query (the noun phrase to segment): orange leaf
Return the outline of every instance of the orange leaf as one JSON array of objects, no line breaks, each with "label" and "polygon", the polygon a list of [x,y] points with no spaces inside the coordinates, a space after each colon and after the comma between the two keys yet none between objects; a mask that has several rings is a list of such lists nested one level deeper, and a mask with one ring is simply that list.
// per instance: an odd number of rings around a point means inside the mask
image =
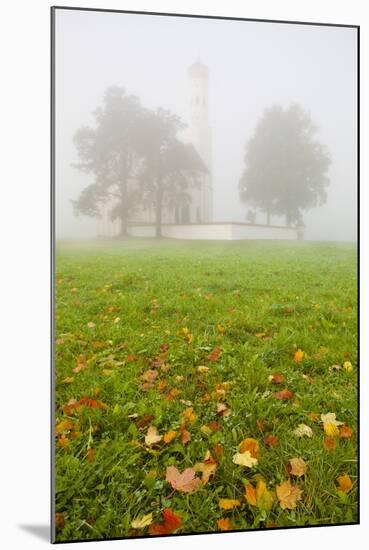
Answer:
[{"label": "orange leaf", "polygon": [[231,413],[231,409],[226,405],[223,403],[219,402],[218,404],[217,402],[217,415],[220,416],[224,417],[229,415]]},{"label": "orange leaf", "polygon": [[348,439],[352,437],[353,433],[353,431],[350,426],[344,425],[343,426],[339,428],[339,437],[344,439]]},{"label": "orange leaf", "polygon": [[256,492],[256,491],[252,484],[251,483],[247,483],[249,484],[245,485],[245,498],[249,505],[257,507]]},{"label": "orange leaf", "polygon": [[155,524],[149,525],[149,535],[160,535],[171,534],[180,527],[181,523],[181,518],[177,515],[169,508],[165,508],[163,511],[163,522]]},{"label": "orange leaf", "polygon": [[263,442],[264,440],[264,444],[269,447],[277,447],[279,444],[279,439],[275,436],[271,434],[270,434],[266,436],[265,435]]},{"label": "orange leaf", "polygon": [[189,421],[191,423],[193,422],[197,419],[197,415],[193,412],[193,408],[192,407],[188,407],[182,412],[182,416],[183,420]]},{"label": "orange leaf", "polygon": [[239,444],[240,453],[245,453],[243,452],[249,451],[251,456],[254,458],[258,459],[259,457],[259,445],[257,441],[255,439],[251,438],[247,438],[242,441],[240,445]]},{"label": "orange leaf", "polygon": [[332,436],[328,436],[324,438],[323,443],[325,449],[330,451],[336,449],[337,445],[335,438],[331,437]]},{"label": "orange leaf", "polygon": [[190,493],[191,492],[197,491],[200,485],[200,479],[195,477],[195,470],[192,468],[188,468],[181,474],[176,467],[172,466],[168,466],[166,472],[166,479],[173,489],[178,491]]},{"label": "orange leaf", "polygon": [[55,516],[55,526],[57,530],[62,530],[65,524],[65,521],[63,513],[56,513]]},{"label": "orange leaf", "polygon": [[269,382],[277,385],[282,383],[284,379],[284,377],[282,373],[278,372],[276,373],[275,373],[269,377]]},{"label": "orange leaf", "polygon": [[89,462],[93,462],[96,453],[96,449],[90,448],[87,451],[86,456],[86,460]]},{"label": "orange leaf", "polygon": [[294,353],[293,360],[296,362],[301,362],[303,360],[305,353],[300,349],[299,349]]},{"label": "orange leaf", "polygon": [[346,493],[350,491],[353,485],[351,478],[346,474],[335,478],[338,483],[338,487],[336,488],[337,492],[339,492]]},{"label": "orange leaf", "polygon": [[163,437],[163,439],[166,444],[170,443],[176,436],[177,435],[177,431],[173,430],[169,430]]},{"label": "orange leaf", "polygon": [[191,439],[191,436],[189,432],[187,431],[185,422],[184,424],[183,422],[180,429],[180,440],[182,444],[182,445],[186,445]]},{"label": "orange leaf", "polygon": [[274,392],[273,395],[276,399],[281,400],[287,400],[292,398],[294,394],[293,393],[293,392],[287,389],[285,389],[278,392]]},{"label": "orange leaf", "polygon": [[58,424],[57,425],[55,429],[56,434],[60,434],[64,431],[71,431],[69,430],[73,429],[74,423],[73,421],[66,419],[64,420],[63,420]]},{"label": "orange leaf", "polygon": [[230,518],[222,518],[217,520],[217,526],[220,531],[227,531],[231,529],[231,525]]}]

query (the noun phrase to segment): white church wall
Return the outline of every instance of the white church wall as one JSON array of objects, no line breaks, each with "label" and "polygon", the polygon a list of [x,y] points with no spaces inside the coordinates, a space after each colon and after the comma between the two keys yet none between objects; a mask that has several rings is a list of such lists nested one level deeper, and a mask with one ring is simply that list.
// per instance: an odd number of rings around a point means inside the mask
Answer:
[{"label": "white church wall", "polygon": [[[264,239],[293,240],[297,239],[297,229],[272,226],[255,225],[238,223],[211,223],[207,224],[184,224],[182,225],[162,224],[162,233],[163,237],[176,239],[191,240],[255,240]],[[130,225],[129,231],[130,235],[135,237],[150,238],[155,236],[155,226],[150,224],[140,225]]]}]

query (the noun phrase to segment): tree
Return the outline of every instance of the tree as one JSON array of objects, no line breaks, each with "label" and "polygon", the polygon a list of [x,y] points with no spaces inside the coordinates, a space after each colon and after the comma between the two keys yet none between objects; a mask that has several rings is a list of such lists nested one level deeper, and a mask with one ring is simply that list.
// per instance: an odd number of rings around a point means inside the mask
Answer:
[{"label": "tree", "polygon": [[249,202],[267,214],[267,223],[270,224],[271,214],[285,215],[286,225],[290,226],[294,222],[302,222],[302,210],[307,210],[326,201],[326,188],[329,184],[329,180],[326,174],[330,164],[330,158],[326,147],[315,139],[317,128],[312,122],[309,114],[298,105],[294,104],[285,110],[280,106],[274,106],[266,110],[256,128],[253,136],[246,146],[245,159],[246,166],[239,183],[239,190],[241,201]]},{"label": "tree", "polygon": [[94,112],[96,128],[84,127],[80,128],[75,134],[74,141],[81,163],[74,165],[83,172],[95,174],[95,181],[83,190],[78,199],[74,201],[75,212],[98,217],[104,204],[109,210],[111,219],[119,219],[121,223],[120,235],[125,236],[127,232],[127,224],[130,216],[138,206],[140,199],[140,190],[136,181],[140,163],[138,152],[138,144],[141,137],[139,133],[141,127],[138,121],[143,110],[137,97],[127,94],[124,89],[119,87],[111,87],[105,93],[103,105]]},{"label": "tree", "polygon": [[142,119],[144,131],[141,132],[140,152],[144,158],[143,169],[140,179],[145,203],[155,209],[156,237],[162,237],[162,215],[164,207],[175,210],[178,205],[189,204],[191,199],[188,190],[192,185],[197,185],[199,174],[208,171],[194,147],[190,144],[184,144],[177,137],[177,133],[185,127],[178,117],[163,109],[160,108],[156,111],[146,111],[146,115]]}]

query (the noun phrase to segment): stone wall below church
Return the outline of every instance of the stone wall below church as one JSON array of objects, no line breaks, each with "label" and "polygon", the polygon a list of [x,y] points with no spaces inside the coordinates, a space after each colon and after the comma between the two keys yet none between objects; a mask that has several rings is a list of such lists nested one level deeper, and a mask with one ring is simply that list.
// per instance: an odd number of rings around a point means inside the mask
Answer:
[{"label": "stone wall below church", "polygon": [[[168,238],[190,240],[255,240],[264,239],[295,240],[298,238],[297,229],[280,226],[273,226],[232,222],[214,222],[216,223],[194,224],[162,224],[162,236]],[[155,226],[152,224],[131,224],[129,227],[129,234],[136,237],[149,238],[155,236]]]}]

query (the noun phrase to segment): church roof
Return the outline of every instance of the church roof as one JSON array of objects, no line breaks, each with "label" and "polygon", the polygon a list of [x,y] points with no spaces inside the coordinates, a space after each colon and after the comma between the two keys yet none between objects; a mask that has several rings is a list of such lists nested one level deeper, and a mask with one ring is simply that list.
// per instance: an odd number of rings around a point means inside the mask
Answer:
[{"label": "church roof", "polygon": [[189,66],[188,69],[188,73],[190,77],[201,78],[208,79],[209,72],[208,71],[208,67],[202,63],[199,60]]}]

